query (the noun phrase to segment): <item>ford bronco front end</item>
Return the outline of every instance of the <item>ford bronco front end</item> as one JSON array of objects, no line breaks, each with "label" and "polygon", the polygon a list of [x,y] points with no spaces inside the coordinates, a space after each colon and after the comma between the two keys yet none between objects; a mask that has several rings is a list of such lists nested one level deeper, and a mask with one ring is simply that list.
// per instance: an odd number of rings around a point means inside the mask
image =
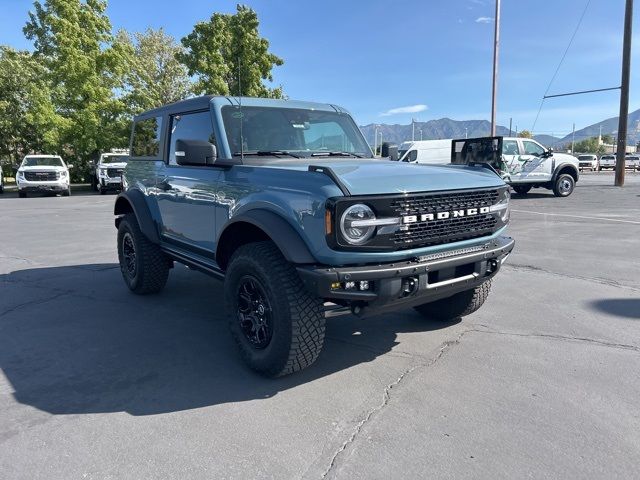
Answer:
[{"label": "ford bronco front end", "polygon": [[117,198],[115,208],[120,266],[124,280],[131,290],[140,294],[158,292],[165,286],[170,268],[176,261],[222,279],[230,329],[248,366],[271,377],[291,373],[314,363],[322,348],[326,317],[346,313],[365,316],[412,307],[431,320],[450,320],[476,311],[488,296],[491,282],[515,244],[504,232],[509,220],[509,188],[497,175],[481,167],[417,165],[376,160],[348,111],[334,105],[280,100],[201,96],[154,110],[135,117],[131,141],[131,156],[123,176],[123,191]]}]

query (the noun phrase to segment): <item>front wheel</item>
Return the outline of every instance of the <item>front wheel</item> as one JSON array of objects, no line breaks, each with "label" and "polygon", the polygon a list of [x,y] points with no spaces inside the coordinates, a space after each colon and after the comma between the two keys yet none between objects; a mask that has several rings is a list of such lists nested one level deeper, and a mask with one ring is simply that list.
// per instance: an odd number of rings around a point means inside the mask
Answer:
[{"label": "front wheel", "polygon": [[171,261],[162,251],[159,246],[153,243],[141,232],[135,214],[127,214],[121,219],[118,229],[118,254],[120,267],[123,278],[130,290],[137,294],[159,293],[164,287],[167,281]]},{"label": "front wheel", "polygon": [[530,185],[513,185],[513,188],[516,193],[520,195],[525,195],[531,190],[532,186]]},{"label": "front wheel", "polygon": [[27,193],[25,192],[19,191],[18,196],[19,194],[19,198],[25,198],[27,197]]},{"label": "front wheel", "polygon": [[304,287],[295,269],[283,256],[277,247],[271,242],[258,242],[241,246],[232,256],[226,274],[224,289],[230,329],[243,358],[250,368],[266,376],[275,377],[292,373],[306,368],[316,360],[323,346],[325,331],[325,320],[320,299],[312,296]]},{"label": "front wheel", "polygon": [[566,197],[570,195],[573,191],[575,186],[575,180],[571,175],[567,174],[560,174],[556,180],[553,186],[553,191],[555,196],[560,197]]},{"label": "front wheel", "polygon": [[71,194],[71,188],[69,187],[64,191],[63,191],[62,195],[66,197],[69,197]]},{"label": "front wheel", "polygon": [[489,295],[491,287],[491,279],[472,289],[460,292],[450,297],[413,307],[417,311],[427,318],[442,321],[449,321],[469,315],[479,309],[483,304]]}]

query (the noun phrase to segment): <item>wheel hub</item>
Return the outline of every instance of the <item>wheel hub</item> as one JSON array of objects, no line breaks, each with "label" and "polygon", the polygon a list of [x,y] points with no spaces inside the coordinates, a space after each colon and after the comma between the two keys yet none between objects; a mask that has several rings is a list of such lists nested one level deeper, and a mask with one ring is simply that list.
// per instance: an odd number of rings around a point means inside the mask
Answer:
[{"label": "wheel hub", "polygon": [[124,234],[122,242],[122,249],[125,269],[130,278],[135,277],[136,271],[136,256],[135,245],[131,234],[128,232]]},{"label": "wheel hub", "polygon": [[252,276],[243,276],[239,283],[237,297],[237,316],[240,328],[245,337],[255,349],[264,349],[269,345],[273,333],[272,312],[264,289],[258,280]]}]

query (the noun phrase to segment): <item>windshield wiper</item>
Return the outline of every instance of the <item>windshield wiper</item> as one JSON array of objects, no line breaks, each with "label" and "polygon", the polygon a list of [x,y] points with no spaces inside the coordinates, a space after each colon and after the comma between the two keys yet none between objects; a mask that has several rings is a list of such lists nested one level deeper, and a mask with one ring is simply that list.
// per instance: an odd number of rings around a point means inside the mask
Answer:
[{"label": "windshield wiper", "polygon": [[254,151],[234,152],[233,156],[239,156],[243,155],[250,156],[289,156],[295,158],[301,158],[301,156],[290,152],[285,150],[270,150],[268,151]]},{"label": "windshield wiper", "polygon": [[311,153],[311,157],[324,156],[352,156],[358,158],[364,158],[364,156],[363,155],[351,152],[335,151],[329,151],[325,152],[317,152]]}]

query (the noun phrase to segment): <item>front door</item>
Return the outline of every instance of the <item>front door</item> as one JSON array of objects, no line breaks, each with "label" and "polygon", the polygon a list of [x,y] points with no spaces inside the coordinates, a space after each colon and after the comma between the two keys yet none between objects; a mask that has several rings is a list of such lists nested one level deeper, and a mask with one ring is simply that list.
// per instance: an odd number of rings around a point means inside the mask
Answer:
[{"label": "front door", "polygon": [[546,155],[547,149],[535,141],[528,139],[521,139],[520,154],[517,158],[517,165],[513,162],[514,173],[512,175],[513,180],[537,182],[542,181],[547,181],[551,179],[551,167],[552,159]]},{"label": "front door", "polygon": [[186,166],[177,164],[176,158],[186,152],[176,151],[176,140],[206,140],[215,145],[215,141],[210,110],[173,115],[169,118],[168,147],[168,161],[159,173],[156,188],[161,221],[161,233],[164,240],[203,254],[213,253],[215,249],[216,229],[216,190],[220,180],[221,169],[213,166]]}]

